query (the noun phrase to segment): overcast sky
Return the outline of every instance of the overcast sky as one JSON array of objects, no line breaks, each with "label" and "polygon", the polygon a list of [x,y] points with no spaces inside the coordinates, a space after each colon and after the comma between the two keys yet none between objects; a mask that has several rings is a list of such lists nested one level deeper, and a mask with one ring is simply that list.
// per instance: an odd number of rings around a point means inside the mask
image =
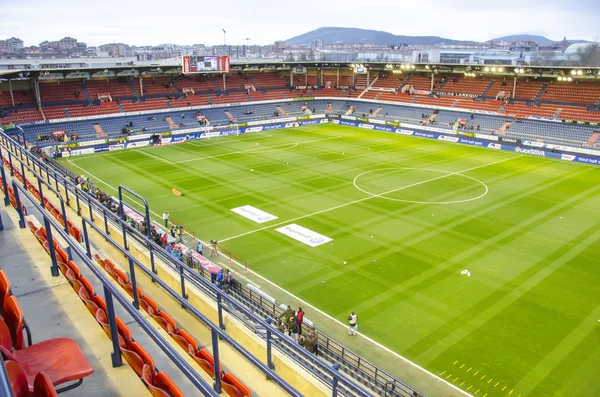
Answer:
[{"label": "overcast sky", "polygon": [[156,0],[135,1],[121,0],[0,0],[2,20],[0,24],[0,39],[16,36],[24,40],[26,46],[35,45],[44,40],[57,40],[68,35],[93,46],[113,42],[141,45],[168,43],[185,44],[223,44],[223,27],[227,32],[227,44],[244,44],[247,37],[251,44],[269,44],[276,40],[284,40],[323,26],[351,27],[382,30],[399,35],[435,35],[452,39],[485,41],[495,37],[518,33],[539,34],[555,40],[566,38],[594,40],[600,35],[600,0],[511,0],[507,1],[481,0],[421,0],[417,1],[383,0],[372,2],[361,0],[330,1],[324,0],[281,1],[263,1],[229,0],[225,1],[179,0],[172,1]]}]

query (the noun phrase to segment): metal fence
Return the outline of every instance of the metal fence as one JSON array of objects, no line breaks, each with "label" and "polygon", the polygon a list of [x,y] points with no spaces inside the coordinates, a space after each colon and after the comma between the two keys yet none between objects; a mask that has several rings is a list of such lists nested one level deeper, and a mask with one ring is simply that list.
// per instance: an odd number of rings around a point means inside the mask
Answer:
[{"label": "metal fence", "polygon": [[[313,362],[316,367],[329,378],[333,396],[337,395],[338,388],[351,391],[352,395],[368,397],[373,395],[347,376],[337,371],[337,367],[315,359],[311,354],[286,337],[267,321],[210,282],[206,277],[165,252],[162,248],[133,228],[97,201],[88,193],[84,192],[63,176],[57,176],[55,170],[25,150],[12,139],[1,133],[2,145],[8,152],[10,161],[14,159],[20,163],[26,162],[31,165],[30,171],[34,172],[38,180],[43,178],[44,172],[47,179],[62,185],[65,192],[65,201],[68,205],[74,197],[78,213],[81,214],[82,204],[88,208],[91,219],[83,218],[82,224],[87,250],[87,265],[91,256],[89,249],[89,233],[88,229],[92,229],[118,249],[128,258],[132,282],[138,269],[144,272],[176,299],[198,319],[210,327],[214,335],[223,339],[244,356],[291,395],[300,395],[272,370],[272,358],[271,354],[273,341],[282,341],[300,357]],[[266,332],[267,364],[266,366],[258,359],[252,355],[223,331],[222,315],[223,303],[235,309],[254,322],[261,325]],[[157,258],[179,272],[181,292],[172,290],[156,276],[154,264],[150,271],[115,241],[109,236],[109,222],[121,229],[125,241],[135,242],[146,249],[151,257]],[[186,281],[207,293],[217,301],[220,321],[218,325],[212,323],[201,313],[186,301]],[[101,230],[93,221],[93,213],[102,216],[105,230]],[[137,285],[132,285],[134,293]],[[137,309],[131,304],[131,310]]]}]

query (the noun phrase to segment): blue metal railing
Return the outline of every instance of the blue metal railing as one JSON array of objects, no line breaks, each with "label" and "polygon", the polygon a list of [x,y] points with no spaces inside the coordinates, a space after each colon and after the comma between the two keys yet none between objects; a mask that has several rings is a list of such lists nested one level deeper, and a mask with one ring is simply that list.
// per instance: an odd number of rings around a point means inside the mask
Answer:
[{"label": "blue metal railing", "polygon": [[[72,244],[72,250],[103,285],[104,297],[107,307],[107,317],[109,324],[114,351],[111,355],[113,366],[117,367],[122,364],[118,339],[118,331],[115,318],[113,298],[117,300],[129,314],[182,372],[203,395],[217,397],[218,395],[211,387],[198,373],[160,334],[131,304],[126,296],[116,288],[108,278],[88,256],[84,250],[77,244]],[[58,222],[40,205],[33,199],[29,199],[30,203],[41,215],[46,226],[46,230],[49,243],[49,251],[56,255],[55,248],[52,242],[52,232],[56,233],[64,239],[70,241],[69,236]],[[17,204],[17,211],[23,225],[25,221],[20,199],[22,194],[24,198],[29,198],[30,193],[22,186],[13,180],[12,186]],[[9,195],[5,190],[4,194]]]},{"label": "blue metal railing", "polygon": [[[270,336],[282,337],[278,330],[245,306],[240,305],[237,301],[221,291],[203,277],[174,258],[165,254],[162,248],[128,225],[123,226],[124,222],[117,216],[98,203],[88,194],[77,188],[63,177],[62,181],[68,198],[69,188],[73,191],[78,199],[78,209],[80,209],[79,198],[87,198],[89,208],[92,215],[93,209],[103,214],[105,222],[105,232],[103,236],[108,242],[108,219],[122,228],[124,236],[128,234],[148,249],[151,257],[155,254],[171,267],[181,273],[181,295],[172,291],[168,291],[171,295],[175,294],[182,298],[185,294],[185,288],[184,279],[208,293],[217,300],[219,305],[219,315],[221,319],[221,304],[224,300],[248,317],[265,328]],[[337,379],[350,390],[354,391],[357,385],[349,379],[344,379],[343,375],[317,359],[315,365],[332,379],[332,385],[336,384],[333,379]],[[408,392],[414,390],[365,360],[362,360],[374,373],[374,377],[379,383],[388,384],[390,381]],[[305,350],[295,345],[291,344],[290,348],[304,358],[314,362],[315,358]],[[336,342],[332,341],[336,348],[340,346],[341,350],[335,349],[342,353],[338,359],[344,359],[344,353],[354,355],[351,351],[344,348]],[[270,339],[267,337],[268,363],[271,362],[271,346]],[[38,164],[41,172],[43,168],[49,178],[50,173],[47,166]],[[371,394],[359,386],[358,395],[369,395]],[[320,343],[325,338],[328,346],[330,339],[320,333]],[[31,156],[34,163],[40,163],[37,158]],[[133,265],[130,261],[130,272],[134,275],[135,271],[131,271]],[[273,315],[280,308],[273,307]],[[146,266],[135,265],[146,271]],[[112,240],[113,245],[119,245]],[[30,155],[26,153],[28,160]],[[55,178],[54,170],[51,170]],[[361,361],[357,355],[359,364]],[[134,286],[133,291],[137,291]],[[379,379],[382,375],[384,379]]]}]

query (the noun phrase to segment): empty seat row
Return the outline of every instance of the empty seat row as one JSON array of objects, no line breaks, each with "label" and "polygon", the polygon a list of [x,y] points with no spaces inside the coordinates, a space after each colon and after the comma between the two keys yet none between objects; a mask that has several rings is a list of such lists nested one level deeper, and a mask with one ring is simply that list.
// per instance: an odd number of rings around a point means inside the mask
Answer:
[{"label": "empty seat row", "polygon": [[5,368],[15,397],[27,397],[32,393],[36,396],[57,396],[55,387],[71,382],[75,382],[59,390],[58,392],[71,389],[80,385],[84,378],[92,374],[93,370],[85,356],[75,341],[67,338],[55,338],[36,343],[32,342],[32,332],[27,325],[24,314],[16,297],[12,294],[10,282],[4,270],[0,270],[0,351],[2,355]]}]

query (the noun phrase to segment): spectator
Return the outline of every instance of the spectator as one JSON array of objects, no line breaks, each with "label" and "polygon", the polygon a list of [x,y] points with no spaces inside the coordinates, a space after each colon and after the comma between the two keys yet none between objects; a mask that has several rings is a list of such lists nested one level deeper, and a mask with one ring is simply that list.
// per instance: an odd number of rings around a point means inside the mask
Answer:
[{"label": "spectator", "polygon": [[317,357],[318,353],[318,340],[316,332],[313,329],[305,339],[304,347],[310,352],[316,355]]},{"label": "spectator", "polygon": [[164,226],[167,227],[168,227],[169,213],[165,211],[162,216],[162,218],[164,222]]},{"label": "spectator", "polygon": [[202,242],[198,240],[196,247],[196,252],[203,256],[203,246]]},{"label": "spectator", "polygon": [[183,227],[184,226],[180,225],[177,230],[177,234],[179,243],[183,243]]},{"label": "spectator", "polygon": [[294,342],[298,343],[299,332],[298,319],[294,316],[293,315],[291,323],[290,328],[291,335]]},{"label": "spectator", "polygon": [[287,324],[288,319],[295,314],[294,313],[294,312],[290,305],[288,305],[286,310],[279,316],[279,319],[283,319]]},{"label": "spectator", "polygon": [[218,273],[217,271],[216,280],[217,285],[219,288],[223,288],[223,281],[224,277],[222,269],[219,269]]},{"label": "spectator", "polygon": [[192,250],[189,248],[185,248],[183,251],[183,259],[184,263],[191,267],[193,266],[192,259]]},{"label": "spectator", "polygon": [[302,332],[302,325],[303,321],[304,313],[301,307],[299,307],[297,314],[297,320],[299,329],[299,333],[301,336]]},{"label": "spectator", "polygon": [[351,336],[355,336],[357,331],[358,326],[357,324],[358,318],[355,312],[353,312],[349,315],[348,319],[349,327],[349,335]]},{"label": "spectator", "polygon": [[228,292],[230,287],[232,286],[233,280],[232,274],[229,269],[226,269],[224,277],[224,288],[225,292]]}]

